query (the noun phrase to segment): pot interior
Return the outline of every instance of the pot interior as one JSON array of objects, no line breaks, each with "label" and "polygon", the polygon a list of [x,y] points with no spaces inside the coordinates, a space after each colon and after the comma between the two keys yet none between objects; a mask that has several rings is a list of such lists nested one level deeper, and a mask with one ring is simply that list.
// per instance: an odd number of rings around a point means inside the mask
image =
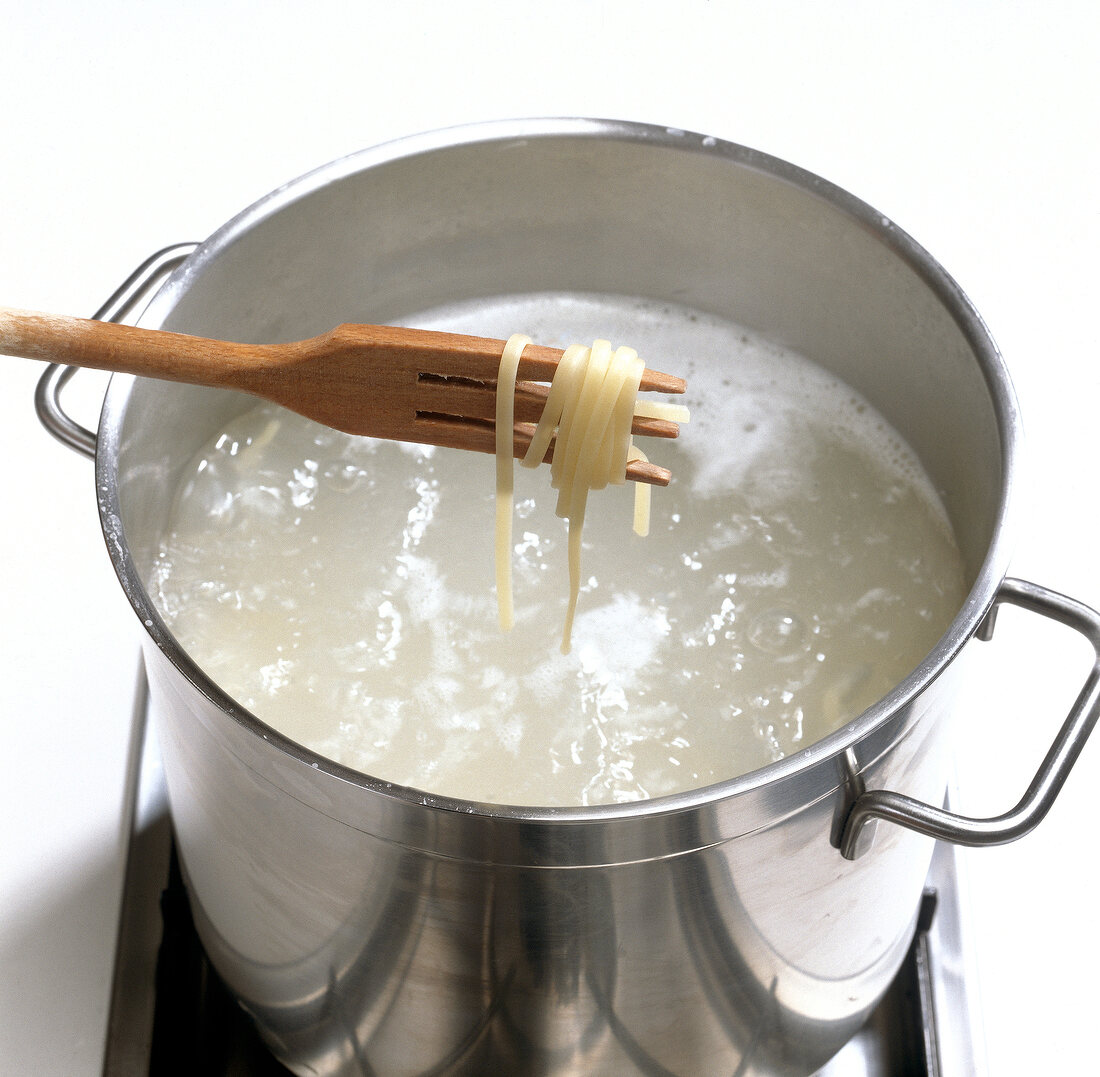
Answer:
[{"label": "pot interior", "polygon": [[[145,325],[248,342],[301,339],[343,322],[402,322],[440,304],[534,293],[603,293],[686,306],[740,323],[814,360],[863,394],[913,447],[944,501],[964,559],[971,596],[941,648],[946,661],[973,630],[1003,572],[1002,527],[1015,433],[1015,406],[996,350],[962,293],[933,260],[893,225],[851,196],[793,167],[741,147],[684,134],[628,125],[577,123],[503,126],[406,142],[339,161],[268,197],[210,238],[154,300],[142,321]],[[117,456],[118,509],[131,593],[139,592],[154,558],[181,468],[224,420],[252,402],[232,394],[162,383],[115,379],[105,408],[100,457]]]}]

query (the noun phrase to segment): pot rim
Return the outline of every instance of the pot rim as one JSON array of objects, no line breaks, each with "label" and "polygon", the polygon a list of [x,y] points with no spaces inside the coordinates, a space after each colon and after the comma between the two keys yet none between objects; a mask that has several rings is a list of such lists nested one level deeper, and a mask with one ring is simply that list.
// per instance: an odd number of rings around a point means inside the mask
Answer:
[{"label": "pot rim", "polygon": [[590,822],[676,813],[727,800],[782,781],[853,748],[910,703],[946,668],[976,631],[992,605],[1009,564],[1008,523],[1022,437],[1018,406],[1006,365],[983,319],[956,281],[919,243],[873,207],[822,177],[772,155],[722,139],[678,129],[630,121],[581,118],[540,118],[484,121],[403,137],[338,158],[282,185],[238,213],[202,242],[158,291],[140,317],[141,325],[160,326],[189,286],[219,254],[253,226],[332,182],[400,160],[474,144],[561,138],[586,138],[654,144],[669,149],[714,155],[795,186],[829,203],[876,237],[924,281],[955,322],[979,364],[999,431],[1002,474],[993,538],[964,603],[936,645],[907,677],[853,720],[813,744],[767,766],[710,785],[645,800],[589,806],[554,807],[487,803],[439,795],[391,783],[339,764],[286,737],[243,708],[208,677],[173,636],[147,592],[133,562],[122,528],[117,475],[120,424],[133,377],[116,375],[110,382],[101,415],[96,453],[96,477],[102,526],[116,574],[147,633],[171,663],[222,712],[275,748],[312,769],[380,795],[441,810],[528,822]]}]

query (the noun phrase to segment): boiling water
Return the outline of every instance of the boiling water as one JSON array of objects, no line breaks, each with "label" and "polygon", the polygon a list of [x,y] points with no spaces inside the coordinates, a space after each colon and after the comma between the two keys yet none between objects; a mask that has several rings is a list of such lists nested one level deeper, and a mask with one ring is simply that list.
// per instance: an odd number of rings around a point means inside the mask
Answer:
[{"label": "boiling water", "polygon": [[554,514],[547,469],[517,469],[514,573],[515,629],[504,635],[498,625],[493,579],[494,462],[490,456],[350,438],[269,406],[257,406],[231,423],[198,454],[183,483],[150,588],[177,638],[215,681],[265,722],[323,755],[381,778],[445,795],[501,803],[560,805],[627,801],[697,787],[752,770],[808,745],[852,719],[914,669],[945,629],[965,596],[961,562],[941,505],[912,453],[863,399],[823,370],[734,326],[693,312],[631,300],[542,296],[431,311],[415,324],[505,337],[516,330],[558,347],[604,335],[637,348],[650,365],[686,376],[693,419],[676,442],[649,442],[651,458],[672,468],[672,486],[654,491],[651,536],[642,540],[631,533],[631,490],[625,486],[590,495],[582,586],[571,655],[558,652],[567,592],[566,527]]}]

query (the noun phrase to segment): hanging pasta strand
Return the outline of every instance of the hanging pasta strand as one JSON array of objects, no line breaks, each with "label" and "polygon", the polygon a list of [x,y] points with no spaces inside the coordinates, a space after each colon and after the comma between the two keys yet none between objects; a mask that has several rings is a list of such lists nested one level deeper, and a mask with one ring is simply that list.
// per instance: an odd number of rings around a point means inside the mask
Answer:
[{"label": "hanging pasta strand", "polygon": [[495,562],[499,620],[502,630],[509,631],[514,623],[512,580],[512,535],[514,476],[512,464],[513,452],[514,408],[515,387],[519,361],[530,338],[521,334],[515,334],[507,341],[499,364],[495,408],[496,515],[496,553]]},{"label": "hanging pasta strand", "polygon": [[[569,654],[581,580],[582,535],[589,491],[625,482],[628,462],[648,459],[634,444],[631,429],[635,415],[688,422],[688,410],[682,406],[637,401],[644,365],[633,348],[613,346],[601,338],[588,347],[573,345],[567,348],[558,364],[543,411],[521,464],[537,468],[552,443],[551,486],[558,490],[556,513],[568,522],[569,596],[560,650]],[[529,338],[518,333],[509,339],[501,356],[496,405],[497,497],[496,574],[500,622],[507,631],[514,621],[511,577],[513,489],[513,401],[519,360]],[[636,482],[633,529],[640,536],[648,535],[651,491],[647,484]]]}]

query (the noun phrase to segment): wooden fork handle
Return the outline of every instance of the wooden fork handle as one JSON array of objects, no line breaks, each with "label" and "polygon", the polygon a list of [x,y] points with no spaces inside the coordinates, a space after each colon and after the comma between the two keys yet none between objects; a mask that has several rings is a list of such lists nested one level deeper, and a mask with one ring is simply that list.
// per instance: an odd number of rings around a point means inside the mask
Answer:
[{"label": "wooden fork handle", "polygon": [[87,319],[0,307],[0,353],[57,363],[216,387],[236,387],[241,367],[255,361],[257,346],[199,338],[187,335]]}]

